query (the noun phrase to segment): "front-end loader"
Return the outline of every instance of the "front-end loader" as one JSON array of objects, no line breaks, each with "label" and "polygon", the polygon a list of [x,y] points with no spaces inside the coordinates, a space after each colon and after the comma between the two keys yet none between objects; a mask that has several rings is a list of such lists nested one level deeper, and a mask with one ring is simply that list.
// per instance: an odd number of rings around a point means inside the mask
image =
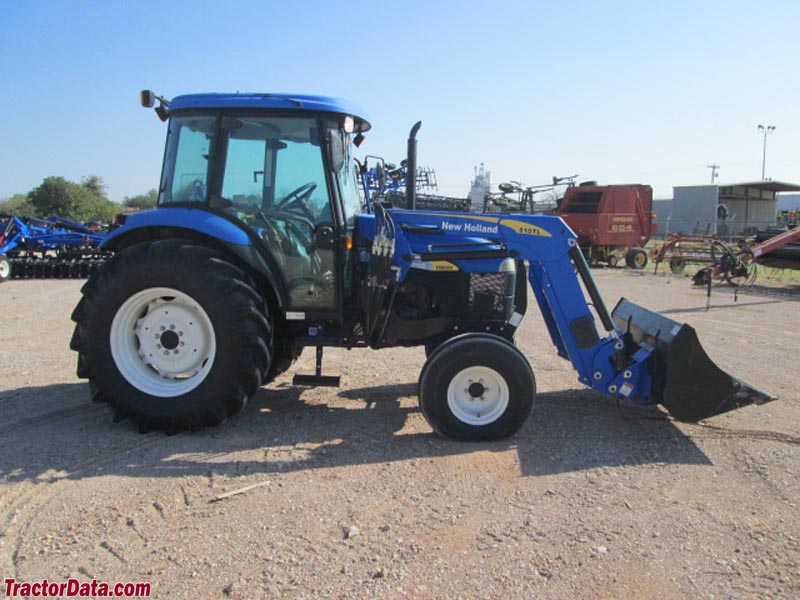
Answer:
[{"label": "front-end loader", "polygon": [[[528,417],[535,394],[535,374],[513,336],[527,309],[527,284],[531,287],[558,354],[572,363],[582,384],[642,404],[661,404],[678,419],[694,421],[772,398],[720,370],[705,355],[692,329],[622,299],[612,313],[606,308],[571,229],[558,216],[494,215],[416,210],[414,184],[407,187],[407,208],[386,208],[378,196],[363,204],[357,181],[358,169],[353,153],[371,127],[362,109],[346,101],[318,96],[271,94],[206,94],[179,96],[171,101],[144,91],[141,100],[169,124],[157,209],[132,215],[105,239],[102,249],[114,254],[85,285],[72,319],[77,323],[71,345],[78,354],[78,375],[89,380],[94,401],[108,403],[117,419],[131,418],[142,430],[161,429],[170,432],[214,425],[239,412],[259,388],[289,368],[305,346],[316,348],[316,374],[294,376],[297,385],[338,385],[338,377],[322,376],[323,348],[425,346],[428,357],[419,379],[419,401],[426,419],[438,434],[459,439],[499,439],[516,433]],[[415,172],[416,125],[409,141],[409,172]]]}]

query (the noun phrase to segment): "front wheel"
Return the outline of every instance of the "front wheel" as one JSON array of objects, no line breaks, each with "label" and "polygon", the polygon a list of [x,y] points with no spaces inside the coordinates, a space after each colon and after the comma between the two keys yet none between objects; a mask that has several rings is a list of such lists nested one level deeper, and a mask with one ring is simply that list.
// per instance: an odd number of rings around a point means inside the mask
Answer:
[{"label": "front wheel", "polygon": [[421,373],[419,383],[419,401],[425,418],[435,431],[444,437],[466,440],[494,440],[509,437],[520,429],[530,414],[535,394],[535,379],[529,363],[517,348],[498,336],[483,334],[466,334],[444,342],[427,361]]},{"label": "front wheel", "polygon": [[122,251],[107,261],[82,289],[83,297],[71,316],[76,323],[71,347],[78,352],[78,376],[89,379],[95,401],[107,403],[114,411],[116,420],[128,418],[137,423],[142,430],[157,429],[174,432],[186,429],[194,430],[219,423],[241,410],[260,386],[270,364],[272,340],[270,324],[263,310],[264,303],[247,274],[229,262],[215,250],[186,241],[166,240],[136,244]]}]

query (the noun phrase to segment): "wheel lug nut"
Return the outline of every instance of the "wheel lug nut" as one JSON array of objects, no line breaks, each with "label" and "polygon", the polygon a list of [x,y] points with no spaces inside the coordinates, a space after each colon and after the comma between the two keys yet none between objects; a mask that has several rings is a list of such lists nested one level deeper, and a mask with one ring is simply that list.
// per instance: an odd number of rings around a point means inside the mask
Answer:
[{"label": "wheel lug nut", "polygon": [[179,354],[179,352],[176,348],[176,350],[174,350],[174,354],[177,355]]},{"label": "wheel lug nut", "polygon": [[167,350],[165,350],[164,353],[165,356],[169,355],[169,351]]},{"label": "wheel lug nut", "polygon": [[176,329],[175,325],[170,325],[170,330],[174,330]]},{"label": "wheel lug nut", "polygon": [[181,331],[179,331],[178,334],[179,336],[183,336],[185,334]]},{"label": "wheel lug nut", "polygon": [[160,336],[158,334],[154,334],[154,339],[159,339]]},{"label": "wheel lug nut", "polygon": [[160,326],[160,331],[165,331],[166,327],[165,329],[165,326]]},{"label": "wheel lug nut", "polygon": [[161,349],[161,345],[160,344],[156,344],[156,349]]},{"label": "wheel lug nut", "polygon": [[184,342],[180,342],[180,346],[182,347],[186,345],[185,344]]}]

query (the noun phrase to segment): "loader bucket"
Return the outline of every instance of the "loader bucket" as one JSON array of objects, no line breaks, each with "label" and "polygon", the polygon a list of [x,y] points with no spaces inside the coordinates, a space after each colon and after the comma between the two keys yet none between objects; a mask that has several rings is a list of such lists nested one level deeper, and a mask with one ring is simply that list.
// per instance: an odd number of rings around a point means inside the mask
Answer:
[{"label": "loader bucket", "polygon": [[776,398],[730,375],[715,365],[703,349],[693,328],[641,307],[622,298],[611,313],[617,330],[622,334],[627,344],[650,345],[654,350],[649,360],[648,370],[652,378],[652,398],[664,406],[675,419],[682,421],[695,422],[751,404],[763,404]]}]

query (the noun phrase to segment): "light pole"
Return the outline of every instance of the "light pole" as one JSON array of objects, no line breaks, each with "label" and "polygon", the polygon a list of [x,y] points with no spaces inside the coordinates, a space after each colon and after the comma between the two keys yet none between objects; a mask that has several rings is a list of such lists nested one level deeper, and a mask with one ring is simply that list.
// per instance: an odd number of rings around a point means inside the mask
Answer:
[{"label": "light pole", "polygon": [[761,180],[765,182],[765,169],[766,157],[767,135],[772,132],[777,128],[772,125],[764,125],[758,124],[758,130],[763,132],[763,144],[762,167],[762,173]]}]

